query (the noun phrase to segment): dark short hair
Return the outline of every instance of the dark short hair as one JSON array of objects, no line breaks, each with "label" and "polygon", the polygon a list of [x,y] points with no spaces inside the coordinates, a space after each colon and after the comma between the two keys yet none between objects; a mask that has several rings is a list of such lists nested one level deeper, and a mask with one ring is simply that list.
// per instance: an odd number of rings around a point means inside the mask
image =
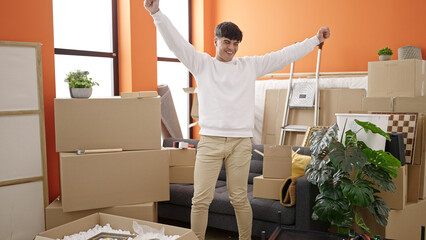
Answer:
[{"label": "dark short hair", "polygon": [[224,37],[228,38],[232,40],[236,40],[240,42],[242,41],[243,34],[237,25],[231,22],[223,22],[216,26],[215,31],[215,36],[219,38]]}]

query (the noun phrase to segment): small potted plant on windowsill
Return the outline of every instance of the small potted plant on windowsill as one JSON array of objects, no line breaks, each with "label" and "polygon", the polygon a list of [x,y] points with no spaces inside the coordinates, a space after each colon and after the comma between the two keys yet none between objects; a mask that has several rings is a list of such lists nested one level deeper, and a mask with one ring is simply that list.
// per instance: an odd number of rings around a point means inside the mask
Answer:
[{"label": "small potted plant on windowsill", "polygon": [[95,86],[99,86],[99,84],[88,77],[89,73],[90,72],[86,71],[77,70],[75,71],[69,72],[66,76],[65,80],[69,85],[70,90],[70,94],[72,98],[88,98],[91,96],[92,92],[92,87]]},{"label": "small potted plant on windowsill", "polygon": [[[331,128],[314,132],[310,139],[310,147],[312,160],[305,170],[308,181],[317,186],[319,190],[313,210],[312,219],[326,221],[338,228],[339,233],[347,234],[349,230],[355,223],[368,233],[372,234],[359,213],[363,209],[367,209],[374,217],[381,226],[387,226],[387,220],[390,209],[378,194],[382,191],[394,191],[396,187],[392,179],[397,177],[397,168],[401,167],[401,163],[389,153],[382,150],[373,150],[363,142],[357,140],[357,133],[350,130],[345,131],[345,140],[342,135],[339,142],[338,127],[335,123]],[[360,130],[370,131],[375,134],[379,134],[390,140],[389,135],[381,129],[372,123],[355,120],[356,124],[362,127]]]},{"label": "small potted plant on windowsill", "polygon": [[390,48],[386,47],[384,48],[383,48],[378,51],[379,59],[381,61],[386,61],[391,59],[391,55],[393,55],[393,51]]}]

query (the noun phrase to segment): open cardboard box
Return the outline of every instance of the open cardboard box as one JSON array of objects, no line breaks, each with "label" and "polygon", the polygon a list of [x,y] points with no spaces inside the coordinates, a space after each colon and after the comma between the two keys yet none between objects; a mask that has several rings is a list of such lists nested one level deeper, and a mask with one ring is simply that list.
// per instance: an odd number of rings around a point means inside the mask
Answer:
[{"label": "open cardboard box", "polygon": [[64,212],[62,207],[62,203],[60,198],[56,198],[50,205],[46,207],[45,211],[46,217],[46,228],[47,230],[81,218],[98,212],[132,218],[149,221],[157,222],[157,203],[155,202],[127,205],[116,206],[107,208],[96,209],[79,211],[69,212]]},{"label": "open cardboard box", "polygon": [[94,227],[98,224],[103,226],[109,224],[114,229],[119,230],[117,229],[126,230],[134,233],[132,225],[134,220],[139,224],[146,225],[153,228],[160,229],[164,226],[166,235],[180,235],[179,240],[197,240],[197,238],[193,231],[189,229],[167,225],[146,221],[123,217],[108,214],[100,213],[96,213],[91,215],[60,226],[54,228],[41,233],[36,236],[35,240],[48,240],[61,239],[65,236],[68,236],[82,231],[86,231]]},{"label": "open cardboard box", "polygon": [[263,170],[263,178],[273,178],[284,179],[291,176],[292,167],[291,150],[291,146],[283,145],[265,145],[264,149]]}]

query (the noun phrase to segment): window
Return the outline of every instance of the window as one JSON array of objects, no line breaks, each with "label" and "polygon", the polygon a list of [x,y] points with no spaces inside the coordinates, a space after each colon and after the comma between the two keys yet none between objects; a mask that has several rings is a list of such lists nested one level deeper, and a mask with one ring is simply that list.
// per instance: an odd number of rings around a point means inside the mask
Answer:
[{"label": "window", "polygon": [[[189,138],[189,133],[188,125],[189,123],[189,95],[183,91],[183,88],[189,87],[189,73],[185,66],[182,64],[168,48],[159,32],[157,30],[157,51],[158,61],[157,63],[158,85],[163,84],[167,84],[171,92],[181,128],[182,133],[184,138]],[[190,1],[186,0],[162,0],[160,8],[162,12],[166,14],[173,24],[184,38],[189,42],[189,11]]]},{"label": "window", "polygon": [[95,86],[92,95],[94,97],[119,95],[118,82],[118,77],[117,8],[117,0],[53,0],[55,59],[56,97],[70,97],[68,84],[64,82],[67,73],[78,69],[90,72],[89,77],[100,84]]}]

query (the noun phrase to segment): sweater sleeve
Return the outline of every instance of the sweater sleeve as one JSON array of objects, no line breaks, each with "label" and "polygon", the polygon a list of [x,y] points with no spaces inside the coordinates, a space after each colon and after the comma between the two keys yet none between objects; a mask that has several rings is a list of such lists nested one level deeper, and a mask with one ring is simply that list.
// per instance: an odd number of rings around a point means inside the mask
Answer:
[{"label": "sweater sleeve", "polygon": [[282,49],[278,51],[272,52],[263,56],[253,56],[257,75],[257,78],[264,76],[266,74],[274,72],[284,68],[289,64],[300,59],[312,51],[319,43],[319,39],[315,36],[309,39],[306,39],[302,42],[296,43]]},{"label": "sweater sleeve", "polygon": [[198,73],[202,67],[202,58],[204,58],[206,54],[201,53],[197,52],[193,46],[189,42],[184,39],[173,25],[167,16],[165,15],[159,10],[158,12],[152,15],[154,22],[156,26],[166,43],[168,47],[175,55],[194,75]]}]

